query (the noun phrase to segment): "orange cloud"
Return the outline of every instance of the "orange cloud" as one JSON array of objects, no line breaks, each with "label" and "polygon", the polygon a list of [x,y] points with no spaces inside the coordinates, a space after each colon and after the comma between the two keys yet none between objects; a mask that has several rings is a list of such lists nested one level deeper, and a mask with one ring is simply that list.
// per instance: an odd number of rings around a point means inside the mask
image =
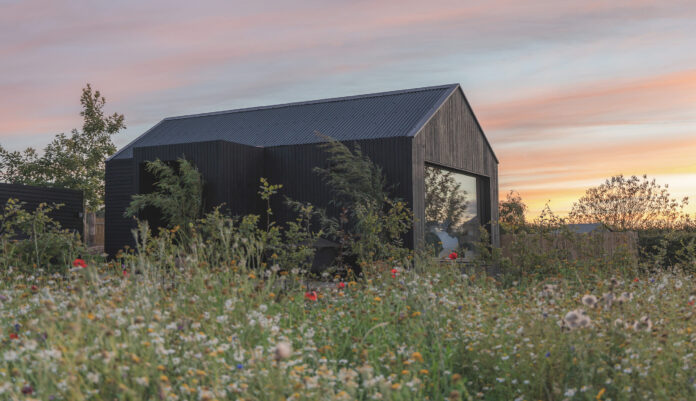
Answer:
[{"label": "orange cloud", "polygon": [[621,82],[616,78],[598,81],[589,85],[558,87],[547,95],[490,105],[482,105],[477,112],[482,122],[488,131],[511,131],[501,137],[513,137],[517,140],[549,136],[548,128],[558,127],[600,125],[627,125],[666,119],[664,113],[686,110],[694,115],[696,104],[696,70],[672,72],[668,74],[631,81]]}]

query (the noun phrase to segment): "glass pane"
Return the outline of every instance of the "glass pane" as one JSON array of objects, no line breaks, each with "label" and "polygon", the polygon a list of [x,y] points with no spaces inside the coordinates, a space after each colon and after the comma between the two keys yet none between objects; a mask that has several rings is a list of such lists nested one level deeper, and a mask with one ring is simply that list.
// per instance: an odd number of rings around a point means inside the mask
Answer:
[{"label": "glass pane", "polygon": [[425,165],[425,215],[426,219],[425,234],[426,244],[434,248],[439,257],[446,257],[453,251],[457,252],[460,258],[471,260],[474,256],[474,243],[479,242],[479,233],[480,219],[478,215],[476,177],[466,175],[435,167]]}]

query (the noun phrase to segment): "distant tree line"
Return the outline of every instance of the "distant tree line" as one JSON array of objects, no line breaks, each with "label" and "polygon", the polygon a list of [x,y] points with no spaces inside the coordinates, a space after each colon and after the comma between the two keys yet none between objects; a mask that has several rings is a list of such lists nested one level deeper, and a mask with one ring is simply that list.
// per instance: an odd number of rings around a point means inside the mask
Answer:
[{"label": "distant tree line", "polygon": [[518,192],[510,191],[505,199],[499,203],[499,221],[504,231],[513,231],[528,227],[552,226],[566,224],[595,223],[602,224],[614,231],[693,230],[696,226],[694,221],[684,209],[688,204],[687,196],[680,200],[672,197],[668,190],[668,185],[661,185],[646,175],[627,177],[623,175],[616,175],[607,179],[601,185],[587,189],[584,195],[574,203],[567,218],[562,218],[554,214],[547,203],[541,214],[532,221],[528,222],[525,215],[528,209]]}]

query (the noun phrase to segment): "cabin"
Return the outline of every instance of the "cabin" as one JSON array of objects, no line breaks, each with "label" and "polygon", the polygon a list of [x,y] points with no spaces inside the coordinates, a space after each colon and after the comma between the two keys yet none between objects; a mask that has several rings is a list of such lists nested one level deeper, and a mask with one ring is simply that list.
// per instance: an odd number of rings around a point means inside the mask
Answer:
[{"label": "cabin", "polygon": [[[224,203],[232,215],[261,214],[265,208],[257,194],[260,178],[265,177],[273,184],[283,184],[282,195],[326,209],[331,213],[329,190],[313,170],[316,166],[327,166],[327,154],[318,146],[325,140],[318,133],[350,145],[355,144],[380,167],[394,189],[393,196],[407,202],[414,212],[414,226],[404,240],[408,247],[417,247],[432,243],[443,256],[451,250],[471,247],[471,242],[478,238],[480,225],[488,228],[493,246],[499,246],[498,217],[498,160],[459,84],[428,87],[165,118],[112,156],[106,161],[105,251],[112,255],[125,246],[134,244],[132,233],[135,221],[123,216],[132,195],[152,191],[153,181],[145,169],[145,163],[154,160],[173,161],[183,157],[195,164],[205,180],[204,201],[207,210]],[[276,220],[282,223],[296,217],[283,207],[279,196],[273,207]],[[446,207],[445,202],[458,207]]]}]

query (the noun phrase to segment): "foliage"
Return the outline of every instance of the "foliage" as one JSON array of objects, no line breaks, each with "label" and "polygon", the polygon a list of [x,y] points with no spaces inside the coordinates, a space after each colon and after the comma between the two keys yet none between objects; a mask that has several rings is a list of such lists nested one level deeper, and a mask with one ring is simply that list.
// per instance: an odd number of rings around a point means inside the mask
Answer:
[{"label": "foliage", "polygon": [[126,216],[135,216],[147,207],[157,208],[168,228],[180,227],[183,233],[188,234],[189,225],[203,216],[203,190],[204,182],[201,175],[192,163],[185,159],[179,158],[176,165],[171,165],[158,159],[154,161],[146,163],[146,171],[152,175],[155,180],[153,192],[133,195],[132,200],[125,213]]},{"label": "foliage", "polygon": [[505,200],[499,203],[499,224],[503,233],[520,231],[519,230],[524,228],[526,224],[525,214],[528,210],[527,206],[523,201],[519,193],[511,190],[507,195]]},{"label": "foliage", "polygon": [[649,179],[646,174],[640,178],[636,176],[626,177],[619,175],[608,179],[600,186],[588,189],[585,194],[573,206],[568,218],[575,223],[602,223],[615,230],[639,230],[669,228],[683,219],[684,215],[683,209],[688,204],[688,197],[679,201],[671,196],[668,191],[668,185],[660,186],[655,179]]},{"label": "foliage", "polygon": [[665,269],[674,266],[678,266],[683,269],[692,273],[696,272],[696,232],[668,230],[663,232],[643,232],[639,233],[639,247],[642,257],[647,261],[652,269]]},{"label": "foliage", "polygon": [[327,142],[321,146],[328,154],[329,167],[325,168],[318,167],[314,170],[328,186],[333,196],[332,204],[344,212],[339,220],[337,236],[345,249],[354,256],[362,266],[377,260],[385,260],[396,257],[403,259],[408,253],[403,247],[403,236],[412,226],[412,212],[402,200],[390,198],[390,188],[380,167],[375,165],[361,150],[357,143],[352,151],[345,145],[331,138],[326,138]]},{"label": "foliage", "polygon": [[28,148],[22,152],[16,151],[10,152],[0,146],[0,181],[19,184],[50,186],[74,189],[83,191],[86,208],[90,211],[95,211],[101,208],[104,202],[104,167],[105,159],[117,150],[110,137],[125,128],[124,116],[116,113],[109,116],[104,114],[105,99],[99,91],[93,91],[88,83],[82,92],[81,99],[83,124],[82,131],[72,130],[71,135],[59,134],[44,149],[41,155],[33,148]]},{"label": "foliage", "polygon": [[23,204],[15,199],[9,199],[2,210],[0,217],[0,265],[5,269],[21,267],[45,268],[52,272],[63,272],[77,256],[84,254],[86,250],[81,242],[78,234],[62,229],[59,223],[51,219],[49,215],[62,205],[49,206],[42,202],[35,211],[28,211],[23,208]]}]

